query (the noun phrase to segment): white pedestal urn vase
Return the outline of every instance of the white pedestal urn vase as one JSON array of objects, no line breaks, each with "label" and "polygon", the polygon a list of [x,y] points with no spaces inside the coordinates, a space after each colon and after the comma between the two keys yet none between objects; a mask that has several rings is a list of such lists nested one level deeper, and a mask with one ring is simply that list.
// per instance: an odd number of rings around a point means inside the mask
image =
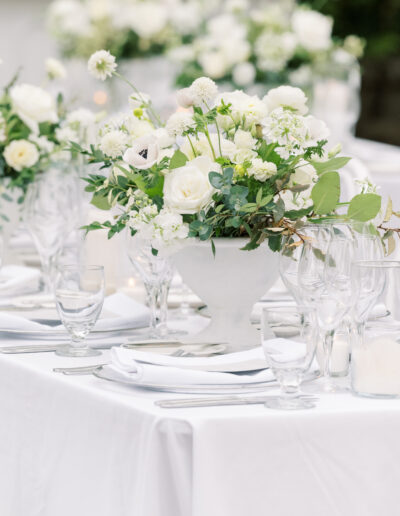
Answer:
[{"label": "white pedestal urn vase", "polygon": [[186,341],[195,342],[228,342],[228,351],[239,351],[256,347],[260,344],[260,335],[258,330],[250,321],[250,317],[253,306],[268,290],[277,281],[279,274],[278,262],[280,253],[275,253],[270,250],[267,243],[252,251],[244,251],[240,249],[247,243],[248,239],[236,238],[220,238],[214,240],[216,251],[214,258],[210,242],[202,242],[198,240],[194,240],[171,256],[171,260],[177,268],[184,281],[206,304],[211,315],[211,322],[206,329]]}]

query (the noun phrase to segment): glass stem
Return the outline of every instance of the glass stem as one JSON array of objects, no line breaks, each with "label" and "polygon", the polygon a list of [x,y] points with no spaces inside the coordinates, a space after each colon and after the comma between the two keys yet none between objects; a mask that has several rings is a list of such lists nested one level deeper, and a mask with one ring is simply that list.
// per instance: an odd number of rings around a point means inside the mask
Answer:
[{"label": "glass stem", "polygon": [[44,293],[48,294],[52,292],[52,277],[56,260],[56,255],[42,255],[41,258],[43,277]]},{"label": "glass stem", "polygon": [[159,294],[160,286],[151,284],[146,286],[147,291],[148,303],[150,311],[150,321],[149,326],[150,330],[150,334],[156,336],[157,334],[157,299]]},{"label": "glass stem", "polygon": [[160,315],[159,318],[159,329],[162,335],[166,335],[168,331],[167,323],[168,317],[168,296],[170,285],[170,281],[166,280],[160,285],[159,300]]},{"label": "glass stem", "polygon": [[71,338],[71,346],[76,349],[83,349],[87,348],[86,339],[81,337],[75,336],[77,335],[72,335]]},{"label": "glass stem", "polygon": [[332,352],[333,342],[335,331],[333,330],[329,330],[331,331],[326,332],[324,340],[324,378],[326,379],[330,379],[330,365]]}]

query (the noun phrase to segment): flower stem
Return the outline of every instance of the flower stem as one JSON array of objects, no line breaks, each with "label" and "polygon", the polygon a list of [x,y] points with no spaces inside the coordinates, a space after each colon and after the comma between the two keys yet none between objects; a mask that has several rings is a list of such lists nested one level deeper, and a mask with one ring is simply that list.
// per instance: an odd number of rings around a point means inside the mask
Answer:
[{"label": "flower stem", "polygon": [[164,125],[156,111],[152,108],[151,101],[147,102],[142,96],[140,92],[132,82],[130,81],[125,77],[117,72],[113,71],[113,75],[117,77],[123,81],[131,87],[137,94],[139,98],[146,106],[146,107],[149,111],[153,117],[156,123],[160,128]]},{"label": "flower stem", "polygon": [[217,160],[216,155],[212,144],[208,130],[206,130],[205,133],[207,139],[212,152],[213,158],[215,162],[216,158]]},{"label": "flower stem", "polygon": [[197,157],[197,153],[195,149],[193,144],[189,135],[187,135],[188,140],[190,144],[192,151],[194,155],[194,157]]}]

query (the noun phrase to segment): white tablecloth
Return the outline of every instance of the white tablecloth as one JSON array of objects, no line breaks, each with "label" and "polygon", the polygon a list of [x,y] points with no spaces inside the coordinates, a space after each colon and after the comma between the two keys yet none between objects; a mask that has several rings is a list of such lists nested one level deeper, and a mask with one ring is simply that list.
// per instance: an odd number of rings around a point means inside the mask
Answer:
[{"label": "white tablecloth", "polygon": [[[106,382],[91,376],[68,377],[51,372],[53,367],[96,363],[93,358],[70,359],[44,353],[25,355],[0,355],[0,516],[293,516],[399,516],[400,454],[400,401],[383,401],[356,398],[349,395],[324,396],[314,410],[290,413],[268,410],[261,406],[200,408],[167,410],[156,407],[153,400],[181,396],[155,393]],[[98,361],[103,363],[108,357],[108,350]]]}]

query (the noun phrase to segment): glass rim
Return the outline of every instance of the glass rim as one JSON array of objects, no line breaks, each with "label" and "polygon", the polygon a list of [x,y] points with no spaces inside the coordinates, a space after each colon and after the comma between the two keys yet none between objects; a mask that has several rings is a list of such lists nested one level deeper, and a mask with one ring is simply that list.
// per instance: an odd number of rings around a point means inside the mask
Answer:
[{"label": "glass rim", "polygon": [[377,260],[358,260],[354,262],[353,261],[353,266],[369,268],[395,269],[400,268],[400,261],[392,260],[393,261]]},{"label": "glass rim", "polygon": [[279,305],[272,307],[267,307],[269,306],[262,307],[262,312],[273,311],[299,311],[297,312],[304,311],[315,312],[317,308],[310,306],[304,305],[300,305],[294,304],[296,305]]},{"label": "glass rim", "polygon": [[83,265],[85,264],[80,265],[70,264],[65,264],[67,265],[62,265],[56,268],[59,270],[83,270],[81,269],[96,271],[103,270],[104,272],[104,266],[102,265],[91,265],[93,264],[87,265]]}]

